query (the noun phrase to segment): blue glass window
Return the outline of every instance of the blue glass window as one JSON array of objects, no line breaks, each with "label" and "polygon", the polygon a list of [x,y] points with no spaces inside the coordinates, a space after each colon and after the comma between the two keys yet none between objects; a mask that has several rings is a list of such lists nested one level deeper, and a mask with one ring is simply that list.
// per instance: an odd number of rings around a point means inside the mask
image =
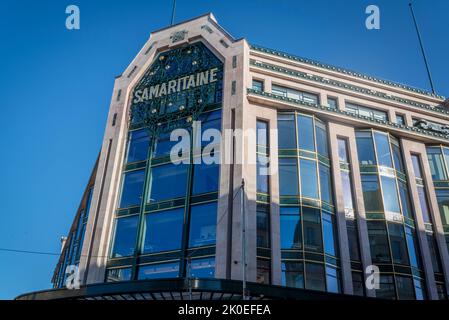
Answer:
[{"label": "blue glass window", "polygon": [[447,180],[446,172],[445,171],[445,167],[441,150],[441,148],[437,147],[430,147],[428,148],[427,149],[427,154],[431,173],[433,181],[434,180]]},{"label": "blue glass window", "polygon": [[218,191],[219,183],[219,166],[216,164],[207,164],[202,161],[201,164],[194,164],[193,181],[193,194],[200,194],[205,193],[214,192]]},{"label": "blue glass window", "polygon": [[133,216],[120,218],[116,219],[114,238],[114,240],[111,252],[111,257],[116,258],[130,256],[134,255],[136,243],[137,229],[139,218],[136,214]]},{"label": "blue glass window", "polygon": [[138,270],[138,280],[150,279],[171,278],[175,278],[179,276],[179,262],[175,262],[171,263],[166,263],[146,265],[140,266]]},{"label": "blue glass window", "polygon": [[388,138],[389,137],[385,134],[380,133],[375,131],[374,135],[374,139],[375,139],[378,158],[379,165],[388,167],[392,168],[393,167],[391,157],[390,146]]},{"label": "blue glass window", "polygon": [[257,216],[257,247],[269,248],[270,246],[270,219],[268,211],[268,209],[264,208],[260,208],[260,205],[258,205]]},{"label": "blue glass window", "polygon": [[217,207],[217,202],[191,206],[191,210],[189,240],[189,248],[216,244],[215,243],[216,239]]},{"label": "blue glass window", "polygon": [[410,199],[407,186],[406,183],[402,182],[398,180],[400,198],[401,200],[402,209],[402,213],[405,217],[412,218],[412,213],[411,208]]},{"label": "blue glass window", "polygon": [[316,120],[316,134],[317,152],[321,155],[325,157],[329,157],[328,151],[327,132],[325,124],[320,121]]},{"label": "blue glass window", "polygon": [[184,164],[175,165],[170,163],[165,165],[157,166],[151,168],[151,191],[150,202],[156,202],[164,200],[176,198],[185,197],[186,193],[186,187],[188,166]]},{"label": "blue glass window", "polygon": [[107,272],[106,281],[108,282],[112,282],[127,281],[131,280],[132,269],[130,267],[128,268],[120,268],[108,269]]},{"label": "blue glass window", "polygon": [[408,254],[406,244],[405,234],[404,229],[402,224],[393,223],[389,222],[388,225],[388,229],[390,237],[390,242],[393,259],[393,262],[399,264],[408,265],[409,263]]},{"label": "blue glass window", "polygon": [[[332,192],[332,188],[330,172],[330,168],[324,165],[320,164],[319,163],[320,178],[321,196],[321,200],[331,204],[333,203]],[[343,189],[346,190],[348,189]]]},{"label": "blue glass window", "polygon": [[318,191],[317,163],[312,160],[300,159],[300,163],[301,185],[301,196],[304,197],[317,199],[319,198]]},{"label": "blue glass window", "polygon": [[205,258],[203,259],[195,259],[191,260],[190,273],[192,277],[197,278],[214,278],[215,274],[215,258]]},{"label": "blue glass window", "polygon": [[381,221],[367,221],[368,233],[372,261],[376,263],[390,262],[391,261],[389,249],[387,232],[385,222]]},{"label": "blue glass window", "polygon": [[297,117],[298,127],[298,140],[299,148],[311,151],[315,151],[315,143],[313,123],[313,118],[309,116],[302,115],[298,115]]},{"label": "blue glass window", "polygon": [[360,164],[365,165],[374,165],[376,164],[376,160],[374,150],[373,140],[372,139],[371,132],[356,132],[356,139],[358,155],[359,160]]},{"label": "blue glass window", "polygon": [[129,135],[129,139],[127,159],[128,163],[140,161],[147,159],[149,144],[149,137],[146,129],[140,129],[142,130],[131,131]]},{"label": "blue glass window", "polygon": [[391,148],[392,146],[394,164],[396,170],[403,173],[405,172],[404,168],[403,161],[401,153],[399,146],[399,144],[396,140],[391,137],[390,138],[392,141]]},{"label": "blue glass window", "polygon": [[120,208],[125,208],[133,206],[141,205],[141,200],[143,190],[144,176],[144,170],[136,170],[138,171],[133,171],[125,173],[123,179],[122,192],[120,202]]},{"label": "blue glass window", "polygon": [[340,293],[340,284],[339,273],[337,269],[333,267],[327,266],[326,267],[326,277],[327,291],[329,292],[336,293]]},{"label": "blue glass window", "polygon": [[293,114],[278,114],[278,149],[296,149],[296,142],[295,123]]},{"label": "blue glass window", "polygon": [[321,223],[320,210],[313,208],[303,206],[302,209],[303,222],[304,234],[304,245],[306,251],[323,252],[323,243],[322,236]]},{"label": "blue glass window", "polygon": [[298,177],[297,158],[279,158],[279,182],[280,194],[281,196],[294,195],[298,195]]},{"label": "blue glass window", "polygon": [[145,221],[145,236],[143,252],[146,253],[150,253],[175,250],[181,249],[182,236],[184,216],[184,208],[176,209],[146,214]]},{"label": "blue glass window", "polygon": [[421,263],[419,259],[419,255],[417,251],[418,246],[417,245],[416,240],[416,236],[414,232],[410,227],[406,226],[405,228],[406,234],[406,238],[408,249],[410,260],[410,265],[413,267],[417,268],[421,268]]},{"label": "blue glass window", "polygon": [[397,192],[396,187],[396,182],[394,178],[387,177],[385,176],[381,176],[382,189],[384,201],[385,211],[390,212],[400,213],[399,201]]},{"label": "blue glass window", "polygon": [[281,249],[302,249],[302,230],[301,221],[299,213],[299,207],[280,207],[280,231],[281,245]]},{"label": "blue glass window", "polygon": [[257,154],[257,179],[256,177],[257,185],[257,192],[264,193],[268,194],[269,192],[269,158],[260,154]]},{"label": "blue glass window", "polygon": [[361,176],[362,180],[362,188],[365,207],[365,211],[370,212],[383,212],[382,199],[380,192],[379,184],[378,180],[377,175],[369,175],[365,174]]},{"label": "blue glass window", "polygon": [[335,224],[333,216],[332,216],[328,213],[323,212],[322,216],[323,224],[323,231],[324,243],[325,253],[330,255],[333,256],[337,256],[336,247],[336,241]]},{"label": "blue glass window", "polygon": [[304,267],[303,263],[297,262],[282,262],[282,285],[285,286],[297,288],[304,288]]},{"label": "blue glass window", "polygon": [[325,291],[325,275],[324,266],[320,264],[312,263],[306,263],[305,267],[306,275],[306,289],[322,291]]},{"label": "blue glass window", "polygon": [[264,91],[264,88],[263,81],[258,80],[254,80],[253,78],[252,85],[252,89],[258,91],[262,91],[260,92]]}]

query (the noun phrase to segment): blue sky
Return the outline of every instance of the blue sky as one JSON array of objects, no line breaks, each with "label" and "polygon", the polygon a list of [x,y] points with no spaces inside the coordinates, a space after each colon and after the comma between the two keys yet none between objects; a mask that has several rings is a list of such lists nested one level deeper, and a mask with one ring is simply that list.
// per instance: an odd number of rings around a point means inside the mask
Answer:
[{"label": "blue sky", "polygon": [[[100,147],[115,76],[120,75],[146,41],[151,31],[169,25],[172,0],[148,1],[114,1],[98,0],[42,1],[2,0],[0,4],[0,142],[0,248],[56,252],[60,250],[59,238],[67,233]],[[261,0],[178,0],[176,22],[211,11],[226,30],[236,38],[245,37],[249,42],[276,49],[422,88],[429,89],[427,77],[406,0],[335,1]],[[449,21],[447,17],[449,2],[445,0],[415,0],[415,8],[438,93],[449,97]],[[0,299],[10,299],[21,293],[48,288],[57,256],[10,253],[0,251]],[[65,7],[71,4],[79,5],[81,13],[81,30],[69,32],[65,27]],[[381,14],[381,30],[370,30],[365,29],[365,8],[370,4],[378,4]]]}]

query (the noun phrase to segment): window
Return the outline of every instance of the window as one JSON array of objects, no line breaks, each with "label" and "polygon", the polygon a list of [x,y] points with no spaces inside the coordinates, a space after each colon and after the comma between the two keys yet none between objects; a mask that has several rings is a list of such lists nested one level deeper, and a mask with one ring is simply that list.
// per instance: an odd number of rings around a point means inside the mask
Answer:
[{"label": "window", "polygon": [[443,225],[449,225],[449,190],[445,189],[436,189],[436,195],[438,203],[440,213]]},{"label": "window", "polygon": [[416,235],[413,229],[408,226],[405,226],[406,238],[408,249],[410,260],[410,265],[413,267],[417,268],[421,268],[421,264],[420,257],[419,253],[417,251],[418,247],[416,237]]},{"label": "window", "polygon": [[140,266],[138,270],[138,280],[150,279],[171,278],[175,278],[179,276],[179,262],[174,262],[170,263],[166,263],[146,265]]},{"label": "window", "polygon": [[367,221],[368,232],[370,247],[372,261],[376,263],[382,263],[391,261],[390,257],[387,232],[385,225],[385,222],[381,221]]},{"label": "window", "polygon": [[309,116],[302,115],[298,115],[297,117],[298,135],[298,144],[300,149],[308,150],[311,151],[315,151],[314,135],[313,122],[313,118]]},{"label": "window", "polygon": [[314,263],[306,263],[305,267],[306,275],[306,289],[322,291],[325,291],[325,285],[324,278],[325,280],[324,268],[322,265]]},{"label": "window", "polygon": [[323,226],[323,232],[325,253],[332,256],[337,256],[337,251],[336,253],[337,245],[336,241],[335,222],[335,218],[331,214],[323,212],[322,216]]},{"label": "window", "polygon": [[393,152],[393,158],[395,169],[396,170],[400,172],[405,173],[402,157],[401,152],[399,146],[399,142],[394,138],[390,136],[392,152]]},{"label": "window", "polygon": [[145,236],[143,253],[152,253],[166,251],[177,250],[181,249],[184,215],[184,208],[176,209],[146,214],[145,221]]},{"label": "window", "polygon": [[343,193],[343,197],[345,210],[345,214],[349,214],[353,215],[354,211],[353,200],[352,186],[349,172],[341,170],[342,187],[345,192]]},{"label": "window", "polygon": [[269,168],[268,147],[269,149],[268,140],[268,123],[264,121],[258,120],[257,123],[257,139],[256,144],[258,148],[262,147],[261,153],[257,153],[257,179],[256,177],[257,185],[257,192],[269,194]]},{"label": "window", "polygon": [[387,112],[379,110],[374,109],[369,107],[362,106],[351,103],[346,102],[345,109],[348,112],[353,114],[367,117],[372,119],[384,121],[388,121],[388,116]]},{"label": "window", "polygon": [[427,154],[430,168],[433,181],[434,180],[447,180],[447,176],[445,171],[445,167],[443,157],[441,150],[441,148],[437,147],[431,147],[427,148]]},{"label": "window", "polygon": [[165,165],[155,166],[151,168],[151,195],[149,199],[150,202],[156,202],[169,199],[185,197],[186,193],[186,186],[188,165],[182,164],[176,165],[171,163]]},{"label": "window", "polygon": [[256,91],[260,91],[260,92],[264,91],[264,85],[263,81],[259,80],[257,80],[253,79],[252,84],[252,89]]},{"label": "window", "polygon": [[279,180],[280,196],[287,196],[292,195],[290,196],[298,195],[298,177],[297,158],[279,158]]},{"label": "window", "polygon": [[270,260],[262,259],[257,259],[257,271],[256,282],[262,284],[270,284],[271,265],[271,261]]},{"label": "window", "polygon": [[372,139],[371,132],[356,132],[356,137],[357,149],[359,161],[361,165],[374,165],[376,164],[376,160],[374,151],[374,147]]},{"label": "window", "polygon": [[379,289],[376,290],[376,296],[377,298],[388,299],[394,299],[396,298],[395,293],[395,289],[393,276],[387,275],[380,275],[380,278]]},{"label": "window", "polygon": [[326,279],[327,291],[329,292],[336,293],[340,293],[341,289],[340,288],[340,284],[339,273],[337,269],[333,267],[326,266]]},{"label": "window", "polygon": [[318,191],[317,163],[312,160],[300,159],[301,186],[301,196],[304,197],[317,199],[319,198]]},{"label": "window", "polygon": [[427,241],[429,248],[431,258],[432,262],[433,270],[436,273],[441,273],[442,268],[441,263],[439,252],[437,245],[436,240],[433,234],[431,233],[427,233]]},{"label": "window", "polygon": [[292,114],[278,114],[278,149],[296,149],[296,144],[295,123],[294,119],[296,117]]},{"label": "window", "polygon": [[410,199],[407,186],[404,182],[398,180],[399,191],[402,207],[402,213],[404,216],[413,219],[412,215]]},{"label": "window", "polygon": [[193,173],[193,185],[192,194],[196,195],[197,194],[207,193],[214,192],[218,191],[219,185],[219,167],[216,163],[210,164],[206,164],[202,160],[200,164],[194,164]]},{"label": "window", "polygon": [[412,278],[410,277],[396,275],[396,282],[398,297],[399,300],[413,300],[415,299],[414,288],[414,284]]},{"label": "window", "polygon": [[269,215],[268,210],[269,209],[264,206],[262,208],[262,205],[258,205],[257,208],[257,247],[268,248],[270,247],[270,219]]},{"label": "window", "polygon": [[329,97],[328,95],[327,99],[328,107],[333,109],[337,109],[338,107],[338,103],[337,98]]},{"label": "window", "polygon": [[391,157],[389,140],[388,139],[388,135],[377,132],[374,133],[374,138],[376,145],[378,160],[378,164],[382,166],[390,167],[391,168],[393,167]]},{"label": "window", "polygon": [[138,171],[133,171],[125,173],[123,179],[122,192],[120,202],[120,208],[125,208],[140,205],[143,190],[144,176],[144,170],[136,170]]},{"label": "window", "polygon": [[299,213],[299,207],[280,207],[280,229],[281,249],[302,249],[302,230],[301,221]]},{"label": "window", "polygon": [[382,202],[382,198],[380,192],[379,183],[377,175],[372,175],[364,174],[361,175],[362,183],[362,187],[365,209],[366,212],[383,212]]},{"label": "window", "polygon": [[[181,141],[180,137],[178,141],[172,141],[170,140],[170,136],[171,132],[163,132],[161,133],[160,133],[157,139],[155,150],[153,155],[155,158],[165,156],[169,156],[171,151],[173,147]],[[188,137],[183,137],[182,139],[188,139]],[[181,156],[180,151],[177,155]]]},{"label": "window", "polygon": [[387,176],[381,176],[382,189],[384,201],[385,211],[389,212],[400,213],[400,209],[398,196],[396,186],[396,182],[395,178],[385,177]]},{"label": "window", "polygon": [[128,268],[120,268],[108,269],[107,272],[106,278],[106,282],[112,282],[127,281],[131,280],[132,269],[130,267]]},{"label": "window", "polygon": [[424,187],[418,185],[417,189],[418,193],[421,211],[423,218],[423,219],[425,223],[432,223],[430,216],[430,211],[426,193]]},{"label": "window", "polygon": [[215,243],[216,235],[217,206],[217,202],[203,204],[199,205],[195,205],[191,207],[190,227],[189,238],[189,248],[216,244]]},{"label": "window", "polygon": [[319,164],[320,183],[321,193],[321,200],[331,204],[333,203],[332,192],[332,188],[330,172],[330,168],[322,164]]},{"label": "window", "polygon": [[346,223],[348,238],[349,251],[350,259],[354,261],[360,261],[359,241],[358,240],[358,229],[355,220],[351,220],[347,219]]},{"label": "window", "polygon": [[317,105],[318,103],[318,95],[310,93],[304,92],[276,85],[272,85],[272,94],[278,95],[280,96],[298,100]]},{"label": "window", "polygon": [[130,256],[134,255],[136,243],[137,227],[139,219],[138,214],[133,216],[120,218],[116,218],[114,237],[111,253],[111,258],[118,258],[123,257]]},{"label": "window", "polygon": [[337,140],[338,144],[338,149],[339,161],[343,163],[349,163],[348,153],[347,148],[347,140],[342,138],[338,138]]},{"label": "window", "polygon": [[282,262],[281,268],[282,270],[282,285],[285,286],[297,288],[304,288],[304,266],[302,262]]},{"label": "window", "polygon": [[422,179],[421,165],[419,156],[414,154],[412,155],[411,155],[413,167],[415,177],[417,178],[421,178]]},{"label": "window", "polygon": [[321,225],[320,210],[308,207],[302,207],[303,218],[304,236],[304,242],[305,250],[308,251],[319,252],[323,252],[323,246]]},{"label": "window", "polygon": [[[201,135],[203,135],[207,129],[214,129],[220,131],[221,127],[221,110],[214,110],[216,111],[206,112],[201,114],[199,118],[200,121],[202,121],[201,126]],[[205,140],[207,139],[201,141],[201,146],[205,146],[209,144],[215,144],[220,142],[221,141],[216,141],[211,138],[209,139],[211,140]]]},{"label": "window", "polygon": [[363,277],[363,273],[359,272],[352,272],[352,278],[353,290],[353,294],[359,296],[364,296],[365,294],[364,290],[365,286],[365,282]]},{"label": "window", "polygon": [[406,124],[405,117],[404,115],[396,114],[396,123],[399,125],[403,125],[405,126]]},{"label": "window", "polygon": [[389,222],[388,225],[388,229],[390,237],[390,242],[393,259],[393,263],[397,264],[408,265],[409,263],[408,255],[404,230],[404,228],[402,224],[393,223]]},{"label": "window", "polygon": [[201,259],[192,259],[191,262],[190,269],[190,273],[191,277],[198,278],[214,278],[215,274],[215,258],[205,258]]},{"label": "window", "polygon": [[426,300],[426,296],[425,287],[424,281],[416,279],[413,279],[415,290],[416,301],[417,300]]},{"label": "window", "polygon": [[127,158],[127,163],[135,162],[140,161],[147,159],[149,144],[149,137],[146,129],[140,129],[142,130],[131,131],[129,135],[128,151]]},{"label": "window", "polygon": [[316,130],[316,134],[317,152],[321,155],[325,157],[329,157],[328,151],[327,136],[327,132],[325,124],[320,121],[316,120],[316,124],[315,128]]}]

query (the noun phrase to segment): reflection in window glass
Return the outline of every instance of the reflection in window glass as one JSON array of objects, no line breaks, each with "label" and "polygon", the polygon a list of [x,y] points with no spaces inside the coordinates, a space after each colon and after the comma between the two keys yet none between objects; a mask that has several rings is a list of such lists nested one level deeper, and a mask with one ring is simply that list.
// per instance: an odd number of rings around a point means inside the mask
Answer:
[{"label": "reflection in window glass", "polygon": [[394,139],[391,137],[390,137],[392,141],[391,148],[392,146],[393,157],[395,169],[400,172],[405,173],[402,157],[401,152],[399,147],[399,143]]},{"label": "reflection in window glass", "polygon": [[140,161],[145,160],[147,157],[149,145],[149,137],[146,129],[140,129],[142,130],[131,131],[129,135],[129,139],[127,159],[128,163]]},{"label": "reflection in window glass", "polygon": [[398,295],[398,299],[401,300],[413,300],[415,299],[414,290],[414,286],[412,278],[408,277],[402,276],[397,275],[395,278],[396,278],[396,283]]},{"label": "reflection in window glass", "polygon": [[296,149],[296,140],[295,127],[294,114],[278,114],[278,149]]},{"label": "reflection in window glass", "polygon": [[[183,141],[189,141],[188,137],[179,138],[179,140],[174,141],[170,141],[170,136],[171,132],[162,132],[164,133],[160,133],[157,139],[156,145],[154,153],[154,157],[156,157],[169,156],[171,151],[172,151],[173,146],[174,146],[184,139],[187,139]],[[178,151],[178,156],[182,156],[183,155],[179,152]]]},{"label": "reflection in window glass", "polygon": [[337,100],[336,98],[327,97],[328,106],[333,109],[337,109],[338,105]]},{"label": "reflection in window glass", "polygon": [[390,242],[393,259],[393,263],[407,265],[409,264],[408,254],[407,249],[405,236],[404,229],[402,224],[392,223],[388,222],[388,229],[390,237]]},{"label": "reflection in window glass", "polygon": [[413,279],[414,283],[416,300],[426,300],[426,294],[424,281],[416,279]]},{"label": "reflection in window glass", "polygon": [[365,165],[375,165],[376,163],[374,149],[373,140],[372,142],[371,132],[356,132],[356,139],[358,156],[360,164]]},{"label": "reflection in window glass", "polygon": [[337,143],[338,141],[338,149],[339,161],[345,163],[349,163],[347,147],[347,143],[346,139],[338,138]]},{"label": "reflection in window glass", "polygon": [[332,189],[330,172],[330,168],[321,164],[319,166],[321,194],[321,200],[331,204],[333,203],[332,194]]},{"label": "reflection in window glass", "polygon": [[412,163],[413,164],[414,174],[416,178],[422,178],[421,166],[420,159],[418,155],[411,155]]},{"label": "reflection in window glass", "polygon": [[300,159],[301,186],[301,197],[313,198],[315,199],[319,198],[318,194],[317,173],[317,166],[316,162],[312,160]]},{"label": "reflection in window glass", "polygon": [[445,189],[436,189],[436,194],[440,213],[443,225],[449,225],[449,190]]},{"label": "reflection in window glass", "polygon": [[192,192],[194,195],[199,194],[205,193],[214,192],[218,191],[219,177],[219,166],[216,164],[207,164],[202,161],[201,160],[201,164],[194,164],[193,173],[193,188]]},{"label": "reflection in window glass", "polygon": [[268,123],[265,121],[258,120],[256,124],[257,130],[257,138],[256,142],[258,146],[262,146],[267,147],[268,145]]},{"label": "reflection in window glass", "polygon": [[396,298],[395,293],[395,289],[393,276],[387,275],[381,275],[380,278],[380,285],[379,283],[380,288],[376,290],[376,296],[377,298],[388,299],[394,299]]},{"label": "reflection in window glass", "polygon": [[396,187],[396,182],[394,178],[387,177],[385,176],[381,176],[382,188],[385,209],[387,212],[391,212],[400,213],[399,201],[397,192]]},{"label": "reflection in window glass", "polygon": [[325,253],[330,255],[332,256],[336,256],[336,241],[335,224],[334,217],[332,216],[328,213],[323,212],[322,216],[323,224],[323,231],[324,243]]},{"label": "reflection in window glass", "polygon": [[410,261],[410,265],[413,267],[417,268],[421,268],[421,263],[419,259],[420,256],[417,251],[418,247],[417,245],[415,231],[414,233],[413,229],[408,226],[405,227],[406,233],[406,239],[409,253]]},{"label": "reflection in window glass", "polygon": [[363,273],[361,272],[352,272],[352,278],[353,290],[353,294],[359,296],[364,296],[365,294],[364,290],[365,286],[365,282],[363,277]]},{"label": "reflection in window glass", "polygon": [[329,292],[336,293],[340,293],[340,287],[338,270],[336,268],[332,267],[326,266],[326,277],[327,291]]},{"label": "reflection in window glass", "polygon": [[429,233],[427,233],[427,240],[431,257],[433,269],[435,273],[441,273],[442,268],[441,266],[441,262],[439,252],[437,245],[436,240],[433,234]]},{"label": "reflection in window glass", "polygon": [[269,161],[268,157],[265,156],[260,154],[257,154],[257,164],[256,168],[257,172],[257,179],[256,177],[257,185],[257,192],[261,193],[265,193],[268,194],[269,192]]},{"label": "reflection in window glass", "polygon": [[343,194],[345,213],[353,213],[354,211],[353,201],[352,186],[350,178],[350,172],[341,170],[342,187],[345,192]]},{"label": "reflection in window glass", "polygon": [[120,218],[116,219],[113,246],[112,245],[111,256],[113,258],[117,258],[134,255],[136,243],[137,229],[137,225],[140,218],[136,215],[133,216]]},{"label": "reflection in window glass", "polygon": [[217,202],[203,204],[199,205],[195,205],[191,207],[190,229],[189,236],[189,248],[216,244],[215,243],[216,235],[217,206]]},{"label": "reflection in window glass", "polygon": [[438,147],[431,147],[427,148],[427,154],[431,173],[433,181],[434,180],[447,180],[447,178],[444,166],[444,162],[443,157],[441,153],[441,149]]},{"label": "reflection in window glass", "polygon": [[181,249],[182,234],[184,215],[184,208],[176,209],[146,214],[145,221],[145,236],[143,252],[146,253],[150,253],[175,250]]},{"label": "reflection in window glass", "polygon": [[297,117],[298,135],[298,144],[300,149],[308,150],[311,151],[315,151],[314,137],[313,118],[309,116],[302,115],[298,115]]},{"label": "reflection in window glass", "polygon": [[385,134],[380,133],[375,131],[374,136],[377,152],[379,165],[388,167],[392,168],[393,167],[391,157],[389,141],[388,136]]},{"label": "reflection in window glass", "polygon": [[269,229],[270,224],[268,211],[264,208],[258,208],[261,206],[258,206],[257,215],[257,247],[269,248],[270,246],[270,227]]},{"label": "reflection in window glass", "polygon": [[256,282],[260,284],[270,284],[271,265],[271,261],[266,259],[257,259],[257,269]]},{"label": "reflection in window glass", "polygon": [[308,207],[302,207],[303,217],[304,238],[304,242],[305,250],[310,251],[319,252],[323,252],[323,246],[321,225],[320,210]]},{"label": "reflection in window glass", "polygon": [[175,165],[170,163],[165,165],[157,166],[151,168],[151,191],[150,202],[155,202],[170,199],[184,197],[186,193],[186,189],[187,173],[188,166],[184,164]]},{"label": "reflection in window glass", "polygon": [[252,84],[252,88],[253,90],[260,91],[260,92],[264,91],[264,88],[263,81],[258,80],[254,80],[253,78]]},{"label": "reflection in window glass", "polygon": [[321,155],[327,157],[329,157],[328,152],[327,135],[326,126],[320,121],[316,120],[316,132],[317,148],[317,152]]},{"label": "reflection in window glass", "polygon": [[303,263],[299,262],[282,262],[282,285],[285,286],[297,288],[304,288],[304,267]]},{"label": "reflection in window glass", "polygon": [[136,170],[138,171],[133,171],[125,173],[123,179],[122,192],[120,202],[120,208],[125,208],[140,205],[141,201],[142,191],[143,193],[144,174],[144,170]]},{"label": "reflection in window glass", "polygon": [[281,249],[302,249],[302,229],[300,217],[299,212],[299,207],[280,207],[280,231],[281,245]]},{"label": "reflection in window glass", "polygon": [[411,204],[407,186],[404,182],[398,180],[399,192],[401,201],[402,209],[402,213],[405,217],[412,218]]},{"label": "reflection in window glass", "polygon": [[298,177],[297,158],[279,158],[279,182],[280,194],[281,196],[294,195],[298,195]]},{"label": "reflection in window glass", "polygon": [[420,205],[422,215],[425,223],[432,223],[430,216],[429,206],[426,193],[424,187],[422,186],[418,186],[417,188]]},{"label": "reflection in window glass", "polygon": [[128,268],[120,268],[108,269],[107,272],[106,278],[106,282],[112,282],[127,281],[131,280],[132,269],[130,267]]},{"label": "reflection in window glass", "polygon": [[360,255],[358,237],[358,229],[356,223],[356,221],[354,220],[347,219],[346,222],[347,231],[348,235],[348,240],[350,259],[354,261],[360,261]]},{"label": "reflection in window glass", "polygon": [[365,210],[367,212],[379,212],[383,211],[382,204],[382,198],[380,192],[378,179],[376,175],[362,175],[362,188],[364,200]]},{"label": "reflection in window glass", "polygon": [[325,278],[324,269],[323,265],[318,264],[314,263],[306,263],[305,267],[306,275],[306,289],[322,291],[325,291],[325,284],[324,280]]},{"label": "reflection in window glass", "polygon": [[155,264],[140,266],[138,270],[138,280],[150,279],[171,278],[175,278],[179,276],[179,262],[172,263],[167,263]]},{"label": "reflection in window glass", "polygon": [[370,245],[371,257],[373,262],[381,263],[386,262],[391,262],[388,243],[387,231],[385,226],[385,222],[381,221],[367,221],[368,233]]},{"label": "reflection in window glass", "polygon": [[190,269],[190,273],[191,277],[196,278],[214,278],[215,274],[215,258],[206,258],[202,259],[192,259],[191,262]]}]

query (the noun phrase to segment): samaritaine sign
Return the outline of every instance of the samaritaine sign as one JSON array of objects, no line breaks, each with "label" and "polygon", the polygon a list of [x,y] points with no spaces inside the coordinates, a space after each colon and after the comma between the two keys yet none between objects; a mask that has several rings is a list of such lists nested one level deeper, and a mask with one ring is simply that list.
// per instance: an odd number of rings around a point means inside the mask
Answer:
[{"label": "samaritaine sign", "polygon": [[207,105],[221,104],[222,96],[223,64],[202,42],[196,42],[158,54],[155,58],[153,63],[133,90],[131,110],[133,123],[142,125],[149,128],[152,133],[179,126],[186,123],[184,119],[194,122]]}]

